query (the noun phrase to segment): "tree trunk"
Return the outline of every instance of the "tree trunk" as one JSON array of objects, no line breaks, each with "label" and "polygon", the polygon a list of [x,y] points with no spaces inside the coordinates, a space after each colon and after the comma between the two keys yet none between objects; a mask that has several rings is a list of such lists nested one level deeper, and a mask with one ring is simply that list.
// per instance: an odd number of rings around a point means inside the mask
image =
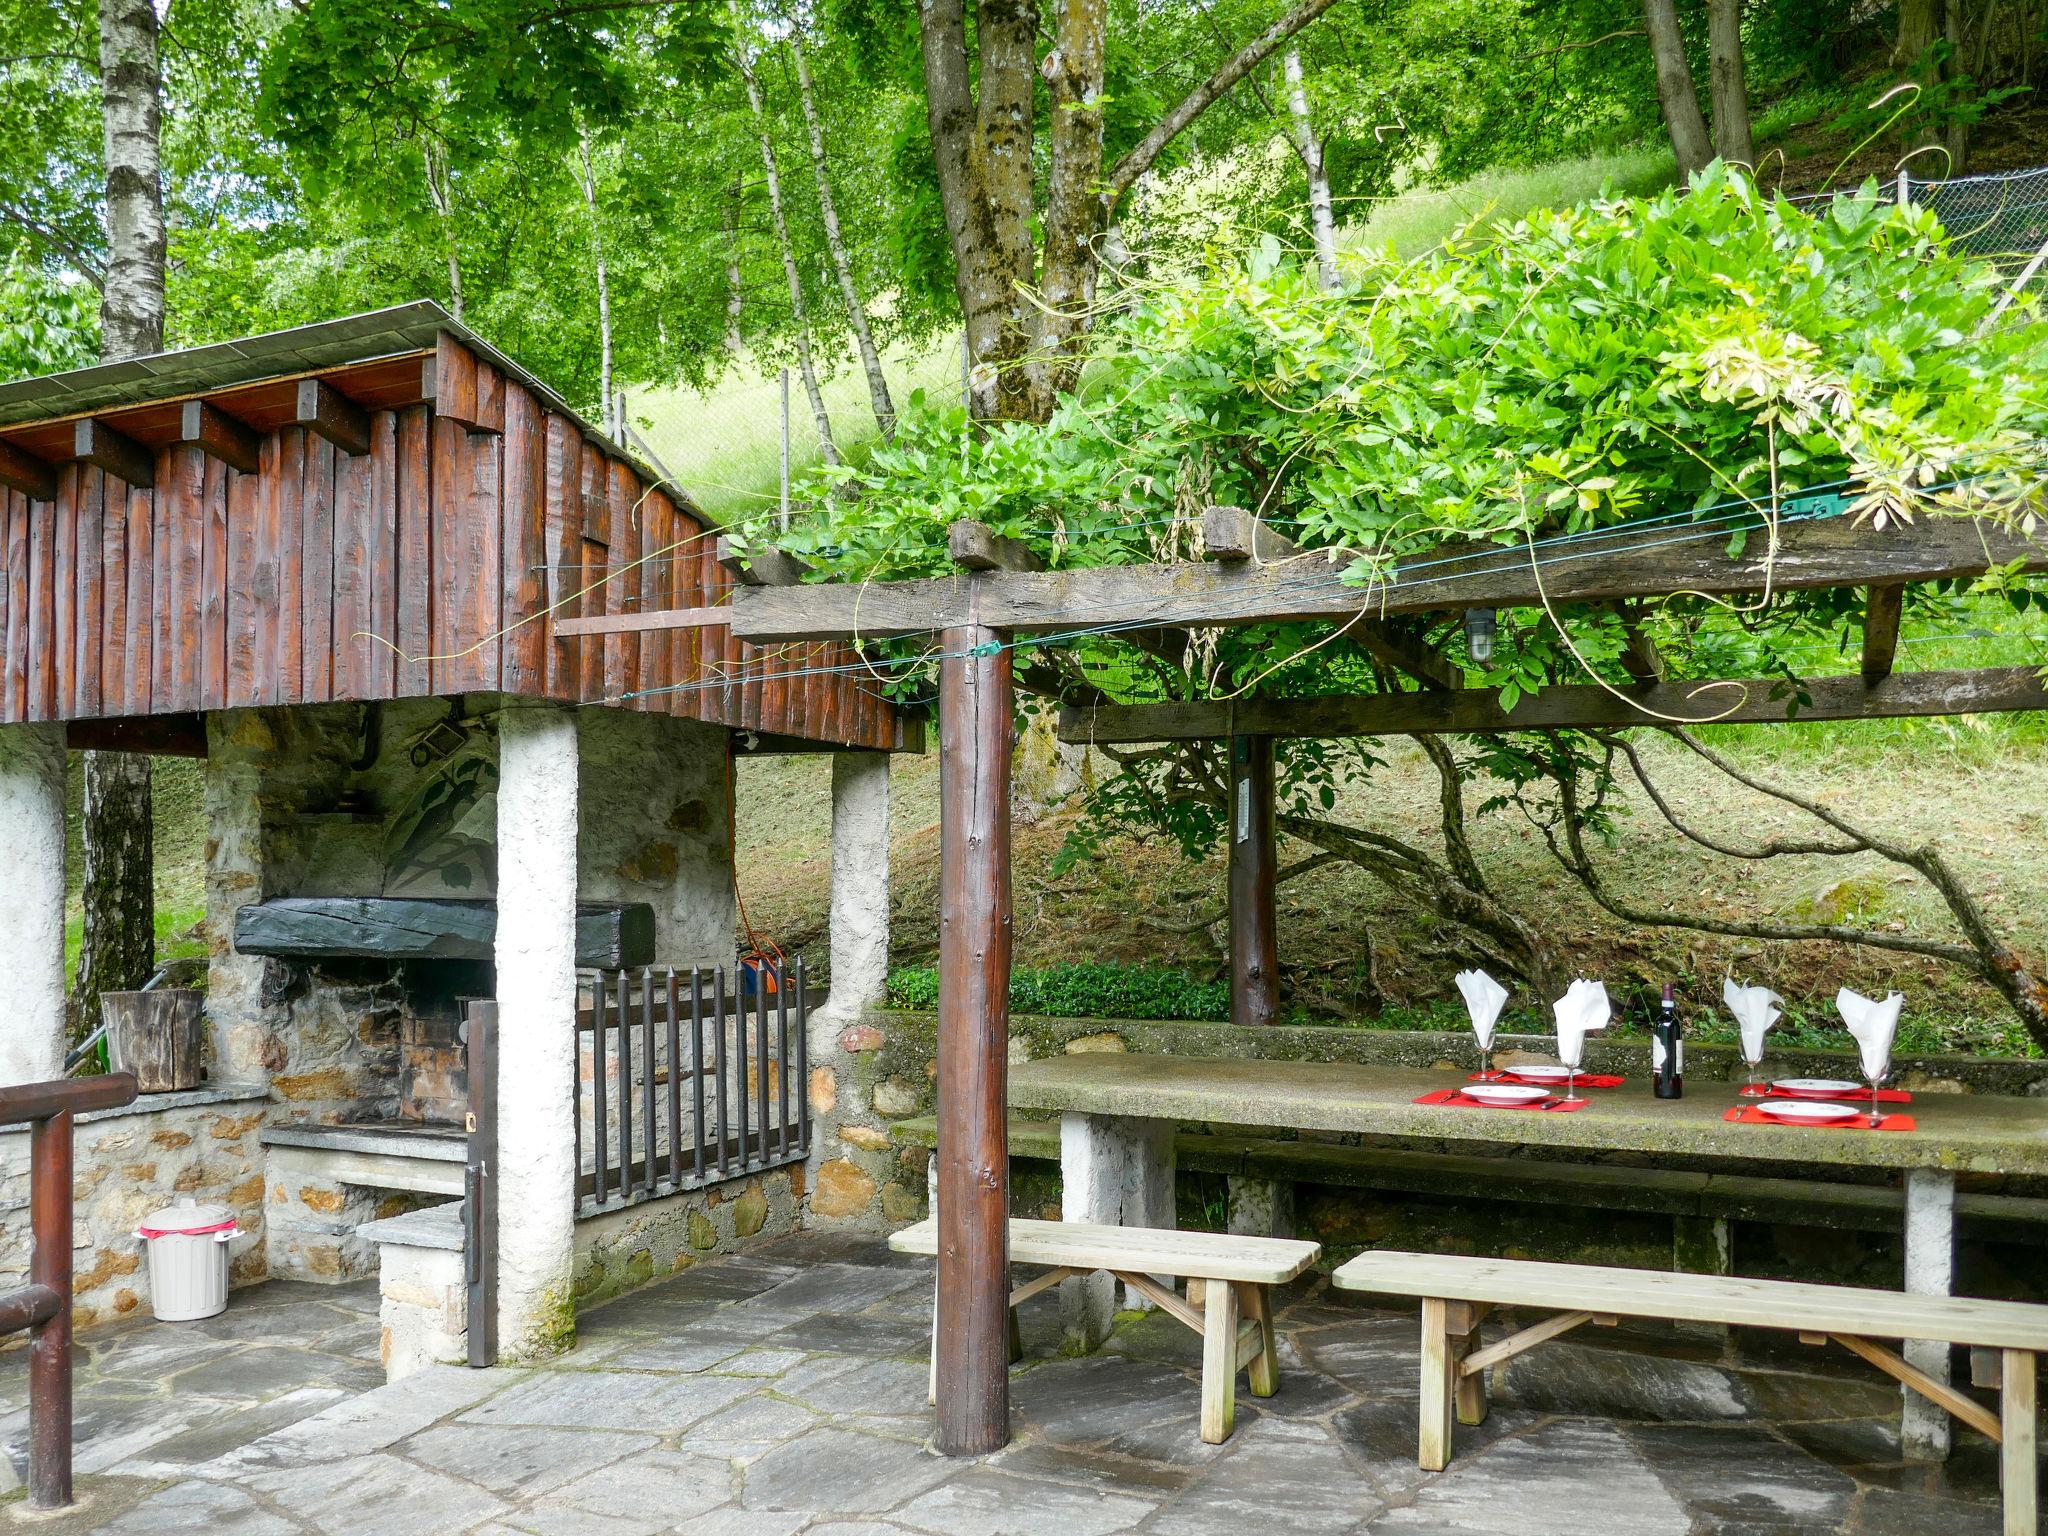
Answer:
[{"label": "tree trunk", "polygon": [[1324,160],[1324,145],[1315,133],[1305,89],[1299,50],[1291,47],[1284,56],[1284,72],[1288,90],[1288,104],[1294,145],[1307,179],[1311,228],[1320,284],[1329,291],[1338,287],[1332,198]]},{"label": "tree trunk", "polygon": [[[1963,0],[1945,0],[1944,35],[1950,47],[1944,70],[1945,77],[1953,77],[1964,71],[1964,29]],[[1968,138],[1968,123],[1953,118],[1946,126],[1945,144],[1948,160],[1946,175],[1952,177],[1964,174],[1966,169]]]},{"label": "tree trunk", "polygon": [[[100,7],[100,54],[109,256],[102,291],[102,360],[117,361],[162,350],[165,313],[165,241],[161,181],[161,79],[157,14],[150,0],[104,0]],[[148,758],[94,751],[84,755],[82,941],[72,1008],[78,1030],[88,1032],[98,1024],[100,992],[138,989],[155,968],[152,809]]]},{"label": "tree trunk", "polygon": [[1681,183],[1710,162],[1715,152],[1698,101],[1673,0],[1644,0],[1645,30],[1653,60],[1661,111],[1675,152],[1678,176]]},{"label": "tree trunk", "polygon": [[725,347],[730,357],[737,358],[745,352],[745,341],[741,326],[744,292],[738,233],[738,210],[741,194],[736,180],[732,195],[725,200],[722,209],[722,231],[726,254]]},{"label": "tree trunk", "polygon": [[465,304],[463,278],[455,234],[452,187],[444,151],[437,145],[423,141],[422,148],[423,166],[430,197],[443,233],[450,297],[449,312],[458,321],[463,320]]},{"label": "tree trunk", "polygon": [[838,466],[841,462],[814,364],[809,326],[800,273],[783,208],[779,171],[763,97],[751,61],[742,49],[739,56],[740,68],[757,129],[773,223],[789,289],[800,371],[818,434],[820,456],[827,465]]},{"label": "tree trunk", "polygon": [[1072,387],[1080,368],[1082,344],[1092,321],[1108,209],[1098,191],[1104,148],[1103,88],[1105,73],[1107,0],[1056,0],[1054,49],[1041,68],[1050,90],[1049,163],[1041,272],[1044,308],[1037,313],[1037,335],[1029,381],[1028,414],[1033,420],[1049,418],[1058,392]]},{"label": "tree trunk", "polygon": [[614,348],[608,273],[594,171],[587,130],[579,130],[580,183],[590,221],[590,238],[594,264],[600,331],[600,397],[607,422],[613,420]]},{"label": "tree trunk", "polygon": [[1715,153],[1725,162],[1755,170],[1756,159],[1747,94],[1741,32],[1743,0],[1708,0],[1710,55],[1710,85]]},{"label": "tree trunk", "polygon": [[1945,0],[1898,0],[1898,23],[1892,61],[1895,66],[1904,68],[1914,65],[1934,43],[1942,17]]},{"label": "tree trunk", "polygon": [[825,142],[807,57],[801,37],[792,35],[792,43],[826,243],[866,376],[872,409],[883,439],[893,438],[896,423],[895,410],[843,236],[831,187]]}]

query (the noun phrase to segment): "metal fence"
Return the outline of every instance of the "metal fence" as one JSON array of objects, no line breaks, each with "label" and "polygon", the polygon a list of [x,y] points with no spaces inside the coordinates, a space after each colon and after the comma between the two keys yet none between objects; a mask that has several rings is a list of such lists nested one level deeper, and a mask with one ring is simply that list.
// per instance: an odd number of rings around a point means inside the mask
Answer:
[{"label": "metal fence", "polygon": [[2029,261],[2048,240],[2048,166],[2018,171],[1924,182],[1902,173],[1901,194],[1911,202],[1934,207],[1955,245],[1972,253],[2016,265]]},{"label": "metal fence", "polygon": [[811,1003],[801,959],[791,965],[683,971],[666,967],[579,972],[577,1096],[578,1214],[592,1215],[802,1161],[809,1153],[811,1137],[806,1032]]}]

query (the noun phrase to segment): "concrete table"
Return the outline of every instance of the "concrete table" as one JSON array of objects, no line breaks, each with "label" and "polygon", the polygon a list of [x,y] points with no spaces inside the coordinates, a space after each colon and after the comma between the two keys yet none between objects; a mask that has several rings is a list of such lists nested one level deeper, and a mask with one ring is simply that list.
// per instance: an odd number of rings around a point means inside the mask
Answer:
[{"label": "concrete table", "polygon": [[[1013,1109],[1060,1113],[1064,1220],[1159,1226],[1173,1225],[1174,1128],[1184,1122],[1517,1146],[1540,1146],[1651,1154],[1674,1159],[1725,1159],[1898,1170],[1905,1201],[1904,1290],[1948,1295],[1953,1275],[1956,1173],[2048,1174],[2048,1101],[1971,1095],[1919,1095],[1910,1108],[1920,1128],[1908,1134],[1729,1124],[1721,1116],[1737,1100],[1734,1084],[1698,1084],[1682,1101],[1655,1100],[1645,1071],[1619,1089],[1587,1090],[1588,1108],[1567,1114],[1442,1108],[1412,1102],[1428,1092],[1461,1083],[1463,1074],[1338,1063],[1100,1053],[1026,1063],[1011,1069],[1008,1096]],[[1107,1277],[1098,1275],[1062,1294],[1069,1328],[1092,1346],[1106,1334],[1114,1294]],[[1908,1393],[1902,1434],[1909,1453],[1937,1459],[1948,1454],[1949,1417],[1919,1395]],[[1287,1223],[1283,1194],[1233,1200],[1232,1230],[1270,1230]],[[1904,1350],[1910,1362],[1945,1383],[1949,1378],[1949,1349],[1913,1340]]]}]

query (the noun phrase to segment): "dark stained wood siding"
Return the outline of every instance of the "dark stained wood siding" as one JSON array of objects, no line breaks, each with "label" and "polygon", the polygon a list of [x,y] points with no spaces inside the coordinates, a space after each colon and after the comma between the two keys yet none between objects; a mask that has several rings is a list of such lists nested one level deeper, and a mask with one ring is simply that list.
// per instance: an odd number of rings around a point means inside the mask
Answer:
[{"label": "dark stained wood siding", "polygon": [[[259,468],[249,474],[169,437],[176,411],[139,406],[126,418],[154,453],[154,486],[141,490],[79,462],[60,463],[54,502],[0,488],[0,721],[117,718],[210,709],[478,692],[600,703],[853,746],[894,747],[897,725],[861,673],[803,676],[808,667],[844,667],[853,655],[843,643],[746,647],[722,627],[556,641],[550,616],[716,606],[733,584],[715,557],[716,532],[665,488],[651,486],[581,423],[445,337],[440,351],[392,364],[350,365],[350,396],[370,415],[370,451],[356,456],[281,417],[270,386],[245,386],[205,397],[260,435]],[[54,455],[70,437],[32,425],[6,433],[16,445]],[[421,366],[433,371],[437,404],[419,403]]]}]

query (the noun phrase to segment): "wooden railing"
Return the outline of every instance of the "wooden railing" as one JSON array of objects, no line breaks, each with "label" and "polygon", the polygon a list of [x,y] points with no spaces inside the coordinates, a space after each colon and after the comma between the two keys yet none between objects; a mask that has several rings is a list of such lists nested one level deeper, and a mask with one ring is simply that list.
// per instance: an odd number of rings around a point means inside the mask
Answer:
[{"label": "wooden railing", "polygon": [[30,1403],[29,1503],[36,1509],[57,1509],[72,1503],[72,1373],[73,1123],[76,1113],[125,1105],[136,1099],[138,1083],[129,1073],[0,1088],[0,1125],[30,1124],[31,1283],[0,1297],[0,1334],[28,1330],[31,1335],[29,1375]]},{"label": "wooden railing", "polygon": [[802,1161],[811,1149],[806,1032],[810,1006],[801,959],[793,963],[729,974],[724,967],[683,971],[665,967],[579,973],[577,1095],[578,1211],[586,1216]]}]

